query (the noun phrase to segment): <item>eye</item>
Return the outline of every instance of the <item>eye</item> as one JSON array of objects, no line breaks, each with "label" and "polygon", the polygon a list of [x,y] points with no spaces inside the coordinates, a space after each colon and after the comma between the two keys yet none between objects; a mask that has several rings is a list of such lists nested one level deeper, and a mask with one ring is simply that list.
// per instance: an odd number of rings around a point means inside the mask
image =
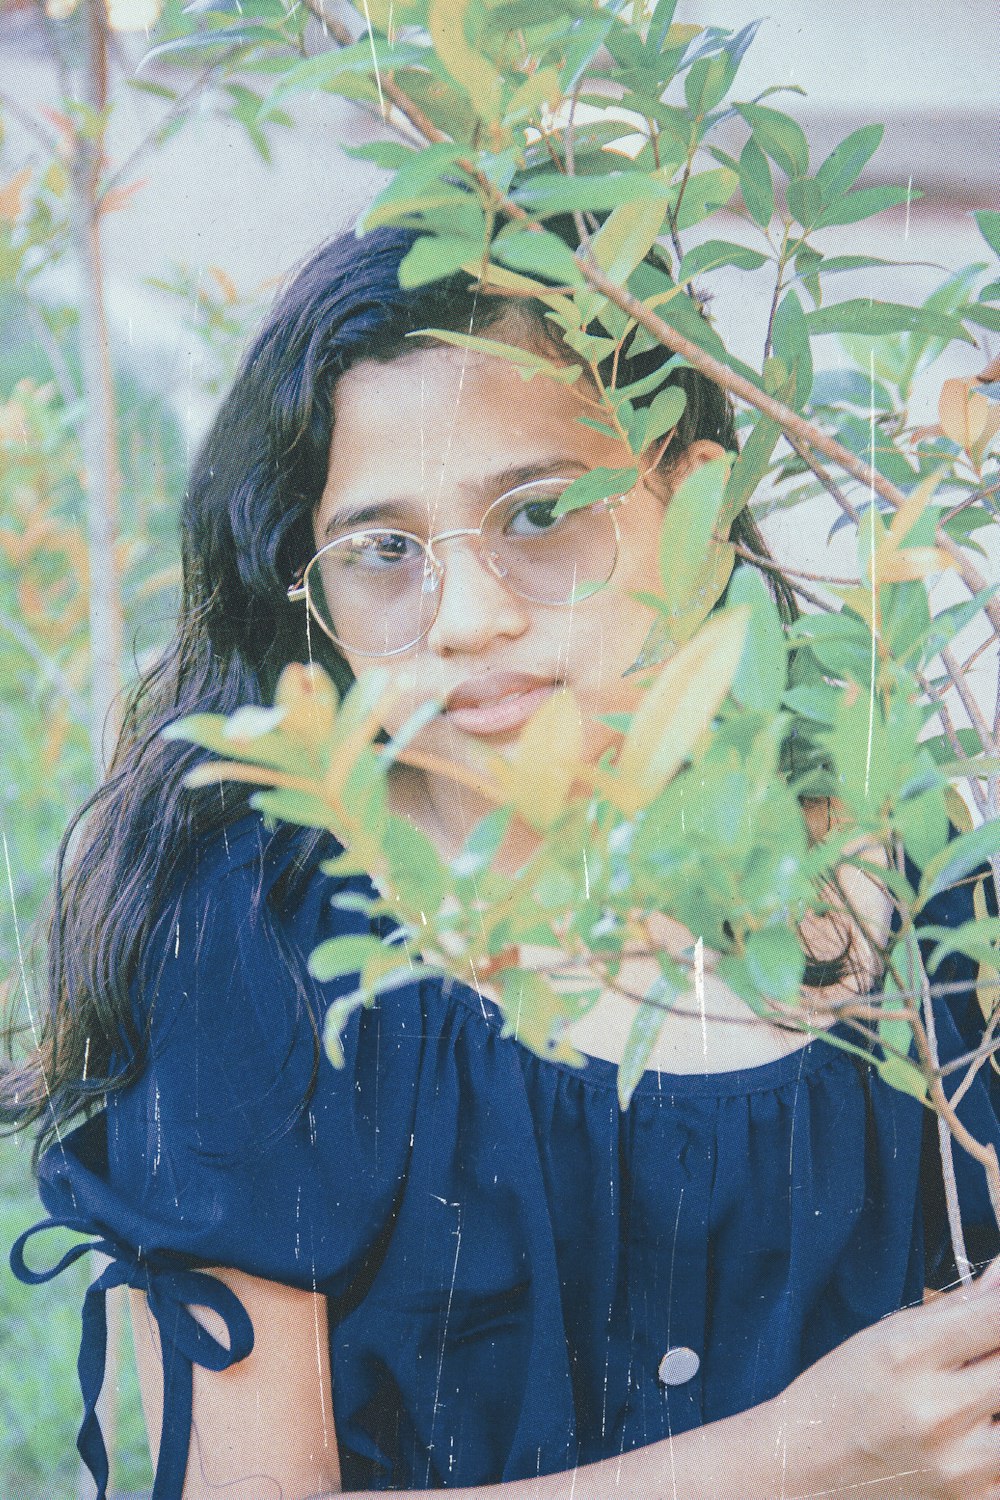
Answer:
[{"label": "eye", "polygon": [[565,518],[556,515],[556,509],[561,495],[557,493],[521,501],[510,514],[504,527],[505,534],[522,537],[533,537],[547,534],[560,525]]},{"label": "eye", "polygon": [[384,530],[352,534],[335,543],[335,555],[342,560],[344,566],[376,571],[415,564],[423,560],[424,550],[416,539],[404,533]]}]

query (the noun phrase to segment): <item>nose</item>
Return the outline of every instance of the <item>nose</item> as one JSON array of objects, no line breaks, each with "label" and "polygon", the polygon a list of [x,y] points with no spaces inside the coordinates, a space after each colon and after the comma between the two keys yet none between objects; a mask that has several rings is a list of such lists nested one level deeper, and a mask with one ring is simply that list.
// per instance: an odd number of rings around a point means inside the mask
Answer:
[{"label": "nose", "polygon": [[444,569],[438,613],[425,639],[428,647],[439,654],[478,651],[498,637],[517,638],[528,628],[530,604],[512,594],[490,567],[486,555],[480,555],[474,539],[453,537],[437,543],[435,549]]}]

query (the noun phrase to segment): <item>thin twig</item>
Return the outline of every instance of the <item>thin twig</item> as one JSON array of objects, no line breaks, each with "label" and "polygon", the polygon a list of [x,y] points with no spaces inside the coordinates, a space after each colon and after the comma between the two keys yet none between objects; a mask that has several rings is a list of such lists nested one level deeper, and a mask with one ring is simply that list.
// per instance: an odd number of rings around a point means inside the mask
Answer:
[{"label": "thin twig", "polygon": [[767,566],[769,561],[773,569],[791,577],[833,586],[861,587],[859,578],[852,578],[818,574],[794,567],[784,562],[763,559],[756,553],[742,544],[731,543],[738,556]]},{"label": "thin twig", "polygon": [[786,431],[785,436],[786,440],[835,501],[843,512],[851,518],[856,524],[860,524],[860,518],[854,506],[826,468],[812,452],[808,444],[802,443],[794,436]]},{"label": "thin twig", "polygon": [[12,639],[32,660],[56,690],[61,694],[75,721],[86,728],[88,723],[88,708],[59,665],[46,654],[25,626],[5,612],[0,612],[0,629]]},{"label": "thin twig", "polygon": [[[948,1222],[953,1251],[959,1276],[965,1285],[971,1284],[972,1277],[963,1228],[955,1171],[952,1133],[944,1116],[938,1111],[937,1126]],[[926,970],[921,960],[915,934],[910,930],[908,947],[911,969],[918,968],[923,992],[923,1011],[929,1056],[940,1079],[940,1068],[933,1003],[929,990]],[[957,1099],[951,1099],[952,1110],[957,1104]],[[943,1094],[943,1086],[939,1081],[938,1086]]]},{"label": "thin twig", "polygon": [[164,131],[185,114],[189,107],[210,83],[214,75],[235,58],[242,49],[239,45],[231,48],[204,68],[189,87],[173,101],[162,117],[124,159],[104,183],[100,196],[101,201],[130,176],[144,156],[161,144]]}]

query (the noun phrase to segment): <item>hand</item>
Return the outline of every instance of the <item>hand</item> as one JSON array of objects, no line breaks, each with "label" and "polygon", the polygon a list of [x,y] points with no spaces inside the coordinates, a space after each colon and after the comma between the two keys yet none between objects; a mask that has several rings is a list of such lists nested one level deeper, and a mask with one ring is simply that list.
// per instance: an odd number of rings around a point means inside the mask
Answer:
[{"label": "hand", "polygon": [[919,1307],[903,1310],[853,1337],[801,1375],[773,1404],[785,1423],[789,1472],[808,1481],[807,1490],[846,1495],[861,1492],[870,1500],[1000,1500],[1000,1424],[993,1417],[1000,1409],[1000,1259],[970,1287],[961,1287]]}]

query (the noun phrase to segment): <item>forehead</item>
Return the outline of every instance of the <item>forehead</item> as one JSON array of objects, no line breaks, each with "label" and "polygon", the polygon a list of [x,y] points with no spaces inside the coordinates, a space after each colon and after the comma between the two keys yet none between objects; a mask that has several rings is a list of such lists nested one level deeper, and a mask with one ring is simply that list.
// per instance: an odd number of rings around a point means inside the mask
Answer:
[{"label": "forehead", "polygon": [[578,418],[590,411],[584,398],[593,393],[544,376],[524,382],[508,362],[488,355],[446,347],[417,350],[383,365],[368,360],[352,368],[339,380],[334,400],[334,426],[327,480],[317,518],[321,525],[344,508],[395,499],[450,518],[481,506],[500,493],[492,478],[516,467],[551,473],[564,469],[570,474],[602,464],[623,465],[632,461],[625,447],[581,424]]}]

